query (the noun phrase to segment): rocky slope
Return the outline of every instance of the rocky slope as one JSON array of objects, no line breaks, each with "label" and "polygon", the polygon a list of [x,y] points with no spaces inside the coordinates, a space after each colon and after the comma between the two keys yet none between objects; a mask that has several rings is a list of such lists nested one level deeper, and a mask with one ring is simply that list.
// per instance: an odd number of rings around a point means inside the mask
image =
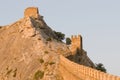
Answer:
[{"label": "rocky slope", "polygon": [[[47,26],[47,25],[44,21],[42,16],[39,13],[37,8],[35,7],[30,7],[25,10],[24,17],[18,21],[10,25],[5,26],[0,28],[0,70],[0,80],[63,80],[63,79],[58,70],[59,60],[59,55],[63,55],[63,56],[67,57],[71,55],[71,51],[70,50],[66,44],[62,42],[57,40],[57,36],[56,35],[51,28]],[[95,64],[90,64],[89,63],[90,66],[93,65]],[[86,61],[84,64],[88,64]]]}]

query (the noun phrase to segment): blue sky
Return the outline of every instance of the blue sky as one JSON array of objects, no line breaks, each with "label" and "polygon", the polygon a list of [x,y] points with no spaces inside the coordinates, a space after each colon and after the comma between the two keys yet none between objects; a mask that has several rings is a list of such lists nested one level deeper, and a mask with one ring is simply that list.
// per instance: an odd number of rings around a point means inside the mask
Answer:
[{"label": "blue sky", "polygon": [[83,41],[84,49],[88,52],[88,56],[96,63],[103,63],[109,73],[117,75],[120,75],[120,63],[119,65],[120,57],[120,11],[120,0],[31,0],[27,1],[23,0],[14,0],[10,1],[6,0],[2,0],[0,3],[0,26],[10,24],[18,20],[23,17],[24,13],[24,9],[30,6],[34,6],[38,7],[41,15],[43,15],[46,22],[52,29],[62,32],[66,34],[66,36],[81,34],[83,37]]}]

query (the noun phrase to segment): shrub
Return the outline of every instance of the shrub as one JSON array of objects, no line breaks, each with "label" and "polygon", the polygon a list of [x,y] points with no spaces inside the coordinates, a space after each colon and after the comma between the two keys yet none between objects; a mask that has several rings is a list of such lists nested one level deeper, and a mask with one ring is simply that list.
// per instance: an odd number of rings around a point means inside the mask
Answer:
[{"label": "shrub", "polygon": [[44,76],[44,72],[39,70],[34,74],[34,80],[38,80],[43,78]]},{"label": "shrub", "polygon": [[96,63],[96,69],[106,73],[106,70],[103,64],[102,63],[98,63],[97,65]]},{"label": "shrub", "polygon": [[71,39],[70,38],[66,38],[66,44],[69,45],[71,44]]},{"label": "shrub", "polygon": [[39,59],[40,64],[41,63],[44,63],[44,60],[43,59]]},{"label": "shrub", "polygon": [[54,31],[55,35],[57,36],[57,40],[61,41],[64,40],[65,36],[66,35],[61,32],[58,32]]},{"label": "shrub", "polygon": [[49,62],[49,65],[51,65],[55,64],[55,62]]},{"label": "shrub", "polygon": [[52,39],[50,37],[45,40],[47,41],[52,41]]}]

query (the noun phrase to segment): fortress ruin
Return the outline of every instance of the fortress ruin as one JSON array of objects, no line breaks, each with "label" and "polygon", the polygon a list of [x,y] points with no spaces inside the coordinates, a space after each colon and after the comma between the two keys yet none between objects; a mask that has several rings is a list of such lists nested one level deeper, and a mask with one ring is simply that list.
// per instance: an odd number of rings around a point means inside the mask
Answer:
[{"label": "fortress ruin", "polygon": [[82,41],[82,36],[80,35],[76,35],[78,36],[74,35],[74,37],[72,34],[71,38],[71,42],[70,49],[73,55],[76,53],[77,49],[80,50],[84,49],[83,48]]},{"label": "fortress ruin", "polygon": [[26,9],[25,8],[24,17],[30,17],[39,18],[39,12],[37,7],[30,7]]}]

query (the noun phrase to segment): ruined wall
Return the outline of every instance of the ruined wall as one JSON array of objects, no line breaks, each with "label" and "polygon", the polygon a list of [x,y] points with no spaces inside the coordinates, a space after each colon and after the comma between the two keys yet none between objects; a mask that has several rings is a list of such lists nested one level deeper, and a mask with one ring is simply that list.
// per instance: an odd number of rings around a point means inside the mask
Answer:
[{"label": "ruined wall", "polygon": [[59,69],[64,79],[65,80],[120,80],[120,77],[119,77],[109,74],[96,70],[82,65],[79,65],[75,63],[70,61],[66,58],[60,55],[60,60]]},{"label": "ruined wall", "polygon": [[25,8],[24,17],[30,17],[39,18],[39,13],[38,8],[34,7],[30,7],[26,9]]},{"label": "ruined wall", "polygon": [[76,36],[75,34],[75,36],[71,36],[71,42],[70,49],[73,55],[75,54],[77,49],[82,50],[82,39],[81,35]]}]

